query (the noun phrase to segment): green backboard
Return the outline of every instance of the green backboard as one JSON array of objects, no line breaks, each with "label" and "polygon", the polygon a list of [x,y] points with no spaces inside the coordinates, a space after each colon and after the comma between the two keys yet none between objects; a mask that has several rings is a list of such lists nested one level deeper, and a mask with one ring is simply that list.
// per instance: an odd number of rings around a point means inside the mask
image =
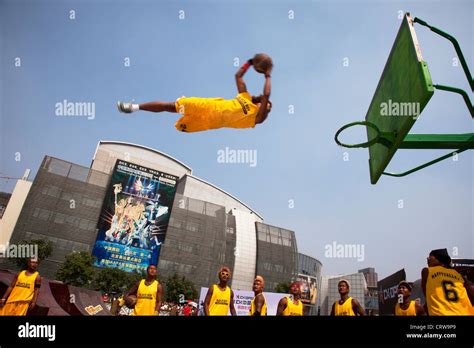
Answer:
[{"label": "green backboard", "polygon": [[[386,143],[375,143],[369,147],[369,162],[371,183],[375,184],[382,174],[420,114],[434,93],[434,89],[426,62],[423,61],[420,49],[413,26],[413,22],[408,12],[404,17],[368,110],[365,119],[378,127],[381,132],[393,133],[395,137],[393,141]],[[377,131],[367,126],[368,139],[374,139],[377,135]]]}]

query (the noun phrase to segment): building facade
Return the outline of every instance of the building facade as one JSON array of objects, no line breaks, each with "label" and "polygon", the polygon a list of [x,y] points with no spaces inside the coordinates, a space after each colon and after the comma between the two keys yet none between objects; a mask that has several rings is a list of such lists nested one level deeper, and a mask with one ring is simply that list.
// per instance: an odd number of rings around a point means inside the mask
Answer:
[{"label": "building facade", "polygon": [[367,284],[367,293],[364,300],[366,313],[368,315],[374,316],[375,315],[379,315],[378,298],[378,275],[375,271],[375,268],[367,268],[357,271],[363,274],[366,280]]},{"label": "building facade", "polygon": [[350,291],[349,296],[355,299],[357,299],[361,306],[365,309],[365,297],[367,294],[367,283],[363,274],[361,273],[353,273],[355,274],[350,274],[338,276],[327,276],[323,277],[322,292],[321,307],[321,315],[330,315],[333,304],[341,298],[338,291],[338,282],[342,279],[346,279],[350,284]]},{"label": "building facade", "polygon": [[53,278],[66,255],[74,251],[92,251],[98,232],[98,223],[117,159],[179,177],[164,243],[161,247],[157,270],[166,277],[176,273],[192,280],[197,287],[208,286],[217,280],[217,271],[223,265],[228,265],[233,271],[231,287],[243,290],[251,290],[254,277],[259,274],[265,277],[267,290],[271,292],[276,284],[294,279],[298,273],[298,259],[296,238],[293,231],[265,224],[261,215],[244,203],[224,190],[193,175],[190,167],[167,154],[139,145],[113,141],[100,141],[98,145],[90,167],[86,167],[48,156],[45,157],[25,198],[9,239],[9,243],[17,243],[22,240],[45,239],[53,241],[53,255],[41,263],[41,271],[47,277]]}]

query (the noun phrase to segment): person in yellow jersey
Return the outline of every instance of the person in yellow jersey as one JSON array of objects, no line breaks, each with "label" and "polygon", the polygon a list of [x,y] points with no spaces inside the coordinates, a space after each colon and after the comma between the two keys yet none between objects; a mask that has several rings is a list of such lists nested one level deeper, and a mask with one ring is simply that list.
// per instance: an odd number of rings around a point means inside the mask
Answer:
[{"label": "person in yellow jersey", "polygon": [[0,301],[0,316],[26,316],[28,311],[35,308],[40,286],[41,286],[41,278],[37,270],[39,262],[38,258],[32,258],[28,260],[27,269],[20,272],[16,275]]},{"label": "person in yellow jersey", "polygon": [[338,291],[340,295],[340,300],[334,302],[331,312],[331,316],[365,316],[365,311],[357,300],[349,296],[350,289],[350,285],[349,281],[345,279],[341,279],[338,283]]},{"label": "person in yellow jersey", "polygon": [[175,123],[175,128],[180,131],[189,133],[221,128],[252,128],[256,125],[264,122],[272,108],[272,104],[269,99],[271,91],[271,66],[265,71],[265,81],[263,95],[257,96],[251,96],[248,92],[243,77],[247,70],[253,63],[251,58],[239,69],[235,76],[237,86],[238,94],[234,99],[228,100],[221,98],[180,97],[174,102],[166,102],[156,101],[140,104],[118,102],[117,106],[120,112],[125,113],[131,113],[140,110],[154,112],[164,112],[179,113],[183,116]]},{"label": "person in yellow jersey", "polygon": [[227,285],[229,281],[231,276],[231,270],[227,267],[222,267],[219,271],[218,275],[219,279],[219,284],[213,284],[208,290],[203,304],[204,310],[204,314],[207,316],[227,316],[230,310],[231,315],[234,316],[236,315],[233,298],[234,298],[234,294],[231,288]]},{"label": "person in yellow jersey", "polygon": [[251,302],[249,313],[250,316],[267,316],[267,310],[266,301],[265,297],[263,293],[264,285],[264,277],[257,275],[255,278],[253,285],[254,297]]},{"label": "person in yellow jersey", "polygon": [[300,300],[301,296],[301,282],[293,282],[290,286],[290,296],[285,297],[281,299],[278,304],[276,316],[303,316],[303,304]]},{"label": "person in yellow jersey", "polygon": [[136,296],[136,301],[132,315],[137,316],[148,316],[159,315],[159,310],[161,306],[161,300],[163,293],[161,284],[156,280],[157,270],[155,265],[149,265],[147,269],[147,275],[146,279],[143,279],[138,282],[130,289],[126,295],[127,297],[132,296]]},{"label": "person in yellow jersey", "polygon": [[422,288],[425,296],[428,315],[432,316],[463,315],[472,315],[472,305],[474,302],[474,293],[471,282],[463,278],[461,274],[451,267],[451,259],[446,249],[437,249],[431,251],[427,259],[428,267],[422,270]]},{"label": "person in yellow jersey", "polygon": [[398,286],[397,292],[399,300],[396,304],[394,308],[394,314],[397,316],[424,316],[425,312],[422,305],[415,301],[410,299],[412,287],[407,281],[401,281]]}]

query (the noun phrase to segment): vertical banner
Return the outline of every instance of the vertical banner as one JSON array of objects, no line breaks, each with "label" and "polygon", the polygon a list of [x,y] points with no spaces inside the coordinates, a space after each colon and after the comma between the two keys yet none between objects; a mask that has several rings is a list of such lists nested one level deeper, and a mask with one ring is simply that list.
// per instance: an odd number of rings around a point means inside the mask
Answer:
[{"label": "vertical banner", "polygon": [[401,280],[406,280],[406,274],[404,269],[401,270],[379,281],[378,280],[379,302],[379,315],[392,315],[393,311],[398,299],[397,293],[398,289],[398,285]]},{"label": "vertical banner", "polygon": [[118,268],[128,272],[145,270],[151,264],[157,264],[161,247],[165,237],[178,181],[178,177],[155,170],[121,160],[117,160],[105,198],[100,219],[98,225],[98,233],[92,255],[96,257],[95,266]]},{"label": "vertical banner", "polygon": [[301,284],[301,291],[302,289],[301,297],[301,301],[306,304],[310,305],[314,305],[316,304],[317,296],[317,281],[315,277],[312,277],[307,275],[299,274],[297,278],[297,279]]}]

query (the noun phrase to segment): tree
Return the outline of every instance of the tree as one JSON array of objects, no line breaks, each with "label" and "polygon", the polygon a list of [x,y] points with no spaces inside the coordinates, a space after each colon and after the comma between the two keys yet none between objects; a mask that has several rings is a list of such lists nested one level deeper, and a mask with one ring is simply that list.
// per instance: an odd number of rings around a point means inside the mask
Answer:
[{"label": "tree", "polygon": [[[123,270],[116,268],[102,268],[96,270],[94,277],[92,281],[92,288],[95,290],[100,291],[104,293],[115,293],[121,295],[128,291],[131,287],[141,280],[146,278],[146,271],[127,272]],[[158,275],[157,279],[160,283],[164,283],[165,279]]]},{"label": "tree", "polygon": [[128,288],[131,276],[130,274],[120,269],[116,268],[103,268],[96,271],[92,282],[92,286],[95,290],[100,291],[104,293],[121,293],[125,292]]},{"label": "tree", "polygon": [[[49,257],[52,253],[53,249],[53,245],[52,241],[40,239],[36,240],[22,240],[17,246],[18,250],[22,250],[21,245],[37,245],[38,249],[38,257],[40,261],[45,259]],[[15,258],[14,263],[22,270],[26,269],[28,262],[29,258]]]},{"label": "tree", "polygon": [[282,283],[278,283],[275,287],[275,292],[280,293],[289,293],[290,287],[290,282],[284,282]]},{"label": "tree", "polygon": [[66,256],[66,260],[59,269],[56,274],[56,278],[60,280],[69,285],[89,288],[96,272],[93,266],[94,259],[89,253],[85,251],[79,252],[72,252]]},{"label": "tree", "polygon": [[193,300],[197,298],[197,292],[193,283],[189,280],[183,276],[179,276],[176,272],[173,276],[165,280],[165,284],[166,288],[165,295],[166,301],[171,302],[178,303],[181,299],[188,300]]}]

